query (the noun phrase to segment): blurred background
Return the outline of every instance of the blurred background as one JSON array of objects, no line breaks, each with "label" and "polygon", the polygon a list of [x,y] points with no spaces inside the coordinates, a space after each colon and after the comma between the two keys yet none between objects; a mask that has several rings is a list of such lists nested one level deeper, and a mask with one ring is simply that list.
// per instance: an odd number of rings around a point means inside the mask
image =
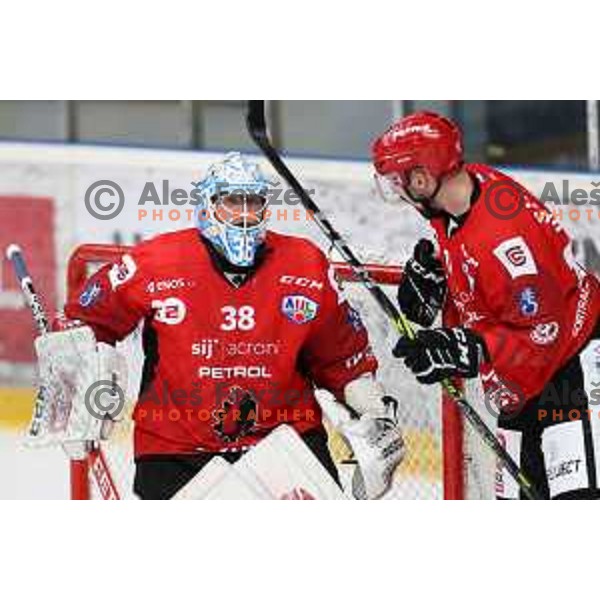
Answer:
[{"label": "blurred background", "polygon": [[[33,322],[3,251],[10,242],[21,245],[38,288],[50,313],[60,309],[67,293],[67,280],[74,250],[84,244],[131,244],[165,231],[194,226],[192,207],[172,202],[174,190],[192,191],[192,182],[200,180],[210,164],[223,157],[223,151],[238,150],[250,153],[276,181],[278,177],[254,147],[245,127],[246,102],[225,101],[0,101],[0,307],[0,497],[66,497],[68,466],[60,451],[34,457],[22,447],[22,434],[31,415],[35,371]],[[368,261],[401,264],[410,254],[417,239],[430,234],[427,224],[411,209],[402,212],[382,202],[375,192],[369,154],[371,141],[399,117],[417,110],[433,110],[455,119],[463,127],[467,161],[493,164],[510,174],[538,196],[551,198],[551,212],[573,237],[576,257],[590,270],[600,273],[600,202],[593,200],[599,186],[597,101],[271,101],[267,103],[267,121],[275,145],[285,153],[291,169],[359,254]],[[296,204],[276,206],[271,223],[274,230],[310,237],[328,253],[331,249]],[[437,405],[421,398],[422,388],[403,389],[401,396],[414,402],[415,426],[439,436]],[[114,218],[102,219],[91,214],[86,201],[100,196],[106,204],[121,194],[124,208]],[[388,329],[385,321],[380,324],[383,340]]]},{"label": "blurred background", "polygon": [[[280,148],[290,153],[314,156],[364,159],[368,157],[369,144],[374,134],[388,125],[393,118],[418,110],[433,110],[454,118],[464,127],[467,160],[494,164],[539,165],[579,169],[588,167],[587,101],[483,101],[271,101],[270,106],[270,124],[273,137]],[[0,139],[41,141],[67,143],[92,143],[195,150],[252,149],[252,144],[244,128],[245,101],[0,101]]]}]

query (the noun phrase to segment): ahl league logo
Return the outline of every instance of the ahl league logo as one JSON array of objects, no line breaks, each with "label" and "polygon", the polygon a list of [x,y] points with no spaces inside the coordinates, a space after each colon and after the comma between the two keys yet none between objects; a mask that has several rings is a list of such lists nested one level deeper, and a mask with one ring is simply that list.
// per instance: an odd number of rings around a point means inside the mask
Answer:
[{"label": "ahl league logo", "polygon": [[318,312],[319,304],[316,302],[302,295],[291,295],[289,296],[285,296],[282,300],[281,309],[284,315],[292,322],[299,325],[304,324],[316,318]]}]

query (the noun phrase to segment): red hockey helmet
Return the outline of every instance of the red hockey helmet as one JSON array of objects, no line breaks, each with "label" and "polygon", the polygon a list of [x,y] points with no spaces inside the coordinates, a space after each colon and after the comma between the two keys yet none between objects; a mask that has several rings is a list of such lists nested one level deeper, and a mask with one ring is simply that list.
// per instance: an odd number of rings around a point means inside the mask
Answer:
[{"label": "red hockey helmet", "polygon": [[411,170],[417,167],[424,167],[437,179],[455,172],[463,165],[463,148],[462,135],[458,126],[449,119],[432,112],[419,112],[400,119],[373,142],[372,149],[373,163],[378,174],[382,176],[391,175],[399,175],[404,186],[409,186],[408,176]]}]

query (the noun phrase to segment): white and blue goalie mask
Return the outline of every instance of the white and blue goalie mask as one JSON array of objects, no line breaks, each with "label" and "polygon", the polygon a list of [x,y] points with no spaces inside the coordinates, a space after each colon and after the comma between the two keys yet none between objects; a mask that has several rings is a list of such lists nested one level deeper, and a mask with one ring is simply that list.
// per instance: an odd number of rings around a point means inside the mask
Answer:
[{"label": "white and blue goalie mask", "polygon": [[268,219],[268,190],[271,183],[262,173],[258,165],[249,161],[238,152],[233,152],[226,155],[223,160],[210,166],[206,177],[196,185],[200,193],[195,215],[197,225],[202,236],[210,242],[231,263],[238,266],[253,266],[258,248],[265,242]]}]

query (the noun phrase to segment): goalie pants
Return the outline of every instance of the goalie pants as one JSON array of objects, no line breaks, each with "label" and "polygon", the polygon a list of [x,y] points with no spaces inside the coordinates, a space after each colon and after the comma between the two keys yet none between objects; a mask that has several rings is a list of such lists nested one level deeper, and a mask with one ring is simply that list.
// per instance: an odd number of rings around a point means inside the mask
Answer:
[{"label": "goalie pants", "polygon": [[[600,499],[599,483],[600,465],[600,406],[596,394],[600,395],[600,389],[593,388],[592,398],[588,398],[581,358],[582,351],[557,372],[538,397],[527,402],[517,414],[501,414],[498,419],[498,438],[535,484],[542,496],[547,499]],[[496,491],[498,499],[511,499],[524,498],[517,486],[503,469],[499,467],[496,478]],[[600,323],[593,338],[600,339]]]},{"label": "goalie pants", "polygon": [[[166,500],[172,497],[192,479],[196,476],[203,467],[214,457],[219,455],[231,463],[235,463],[243,454],[242,452],[226,452],[222,453],[203,453],[179,455],[149,455],[136,458],[135,465],[134,491],[137,496],[142,499]],[[340,486],[338,472],[329,451],[327,433],[323,428],[317,428],[301,434],[302,439],[336,482]]]}]

